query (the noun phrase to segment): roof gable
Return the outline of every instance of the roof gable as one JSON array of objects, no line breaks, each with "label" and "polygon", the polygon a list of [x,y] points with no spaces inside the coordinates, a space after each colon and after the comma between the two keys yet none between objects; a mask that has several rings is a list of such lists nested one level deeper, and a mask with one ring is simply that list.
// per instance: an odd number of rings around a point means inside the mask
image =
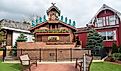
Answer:
[{"label": "roof gable", "polygon": [[89,24],[94,21],[95,17],[102,11],[107,9],[112,11],[120,17],[121,15],[121,13],[118,11],[110,7],[105,4],[103,4],[103,5],[97,12],[94,16],[89,22],[88,24]]},{"label": "roof gable", "polygon": [[47,10],[47,14],[52,10],[56,10],[54,11],[58,12],[59,16],[60,14],[60,9],[59,11],[58,7],[55,6],[55,3],[52,3],[52,6]]}]

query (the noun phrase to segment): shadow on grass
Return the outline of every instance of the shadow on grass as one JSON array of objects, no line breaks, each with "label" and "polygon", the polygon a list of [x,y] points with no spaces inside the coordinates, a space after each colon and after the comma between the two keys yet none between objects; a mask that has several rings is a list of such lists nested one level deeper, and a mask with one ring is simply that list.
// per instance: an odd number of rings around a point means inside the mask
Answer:
[{"label": "shadow on grass", "polygon": [[21,65],[19,64],[12,64],[10,67],[18,71],[20,71],[21,67]]}]

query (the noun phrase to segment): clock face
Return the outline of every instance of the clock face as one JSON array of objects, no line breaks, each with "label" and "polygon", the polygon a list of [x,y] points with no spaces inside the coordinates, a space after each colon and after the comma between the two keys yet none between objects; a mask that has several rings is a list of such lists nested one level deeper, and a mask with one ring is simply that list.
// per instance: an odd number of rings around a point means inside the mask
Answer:
[{"label": "clock face", "polygon": [[54,15],[52,15],[51,18],[52,20],[56,20],[56,16]]},{"label": "clock face", "polygon": [[53,11],[49,13],[49,20],[56,21],[54,20],[58,20],[58,13],[54,11]]}]

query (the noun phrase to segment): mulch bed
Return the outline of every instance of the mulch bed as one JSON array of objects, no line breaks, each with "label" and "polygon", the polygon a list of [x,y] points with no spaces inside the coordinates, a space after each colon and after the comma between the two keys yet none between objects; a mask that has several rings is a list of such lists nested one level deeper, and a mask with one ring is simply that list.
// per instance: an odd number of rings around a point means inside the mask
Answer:
[{"label": "mulch bed", "polygon": [[121,66],[121,61],[117,60],[111,63],[116,64],[120,64]]},{"label": "mulch bed", "polygon": [[113,58],[109,57],[105,59],[105,61],[115,64],[120,64],[121,66],[121,61],[119,60],[114,60]]}]

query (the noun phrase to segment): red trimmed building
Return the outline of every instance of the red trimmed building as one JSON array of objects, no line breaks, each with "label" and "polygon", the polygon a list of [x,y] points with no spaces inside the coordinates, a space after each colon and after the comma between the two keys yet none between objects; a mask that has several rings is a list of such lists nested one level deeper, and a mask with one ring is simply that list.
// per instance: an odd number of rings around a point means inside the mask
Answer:
[{"label": "red trimmed building", "polygon": [[86,47],[87,37],[87,30],[89,30],[89,28],[94,28],[97,32],[103,36],[103,41],[104,39],[103,43],[104,47],[109,48],[113,47],[112,46],[113,41],[114,42],[118,45],[117,46],[121,45],[121,23],[120,19],[121,13],[104,4],[95,15],[87,25],[87,27],[79,28],[78,29],[78,34],[79,38],[82,43],[82,47],[84,48]]}]

